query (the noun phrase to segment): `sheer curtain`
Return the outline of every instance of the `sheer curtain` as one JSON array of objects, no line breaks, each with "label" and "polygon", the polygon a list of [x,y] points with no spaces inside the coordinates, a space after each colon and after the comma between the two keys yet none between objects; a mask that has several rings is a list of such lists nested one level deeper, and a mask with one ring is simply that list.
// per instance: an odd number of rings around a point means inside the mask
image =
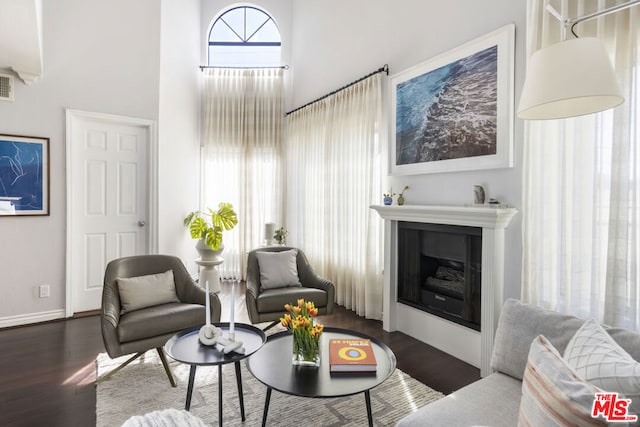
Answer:
[{"label": "sheer curtain", "polygon": [[223,255],[224,263],[217,268],[223,277],[245,278],[247,252],[264,243],[264,223],[269,222],[282,223],[283,190],[282,183],[283,170],[282,147],[284,113],[283,106],[283,69],[205,69],[205,93],[203,111],[202,166],[202,208],[216,209],[220,202],[231,202],[238,215],[239,224],[232,230],[224,232],[223,239],[225,246]]},{"label": "sheer curtain", "polygon": [[[593,317],[608,324],[633,329],[640,327],[640,298],[638,294],[640,243],[639,229],[640,219],[640,142],[638,132],[640,113],[638,106],[639,84],[638,67],[640,54],[638,50],[640,7],[632,8],[577,25],[577,32],[581,37],[596,36],[606,43],[627,102],[613,110],[572,119],[526,122],[524,143],[523,236],[523,300],[549,308],[585,317]],[[544,10],[548,1],[528,0],[527,23],[527,54],[560,40],[560,23]],[[564,16],[574,18],[618,4],[623,1],[559,0],[551,3]]]},{"label": "sheer curtain", "polygon": [[380,319],[382,312],[382,221],[368,206],[381,198],[381,154],[380,149],[382,78],[379,73],[325,99],[291,114],[288,118],[288,134],[286,146],[287,176],[287,202],[289,215],[287,219],[290,239],[304,249],[315,269],[335,284],[337,303],[366,317]]}]

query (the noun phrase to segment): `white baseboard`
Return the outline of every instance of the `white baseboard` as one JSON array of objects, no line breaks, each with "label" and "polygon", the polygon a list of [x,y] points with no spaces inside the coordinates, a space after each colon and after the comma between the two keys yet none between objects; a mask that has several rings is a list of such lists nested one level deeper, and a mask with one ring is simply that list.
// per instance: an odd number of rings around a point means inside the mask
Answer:
[{"label": "white baseboard", "polygon": [[65,318],[65,309],[60,309],[58,310],[54,310],[43,312],[4,317],[0,317],[0,328],[23,325]]}]

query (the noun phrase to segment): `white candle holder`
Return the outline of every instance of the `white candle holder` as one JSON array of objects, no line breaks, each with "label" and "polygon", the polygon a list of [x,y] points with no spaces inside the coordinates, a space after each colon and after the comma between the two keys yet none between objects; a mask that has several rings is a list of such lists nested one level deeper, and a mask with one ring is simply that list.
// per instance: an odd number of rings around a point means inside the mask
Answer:
[{"label": "white candle holder", "polygon": [[198,335],[199,340],[203,345],[207,345],[212,346],[217,344],[218,339],[222,337],[222,330],[211,323],[210,299],[209,286],[209,282],[207,279],[206,284],[205,307],[206,311],[205,318],[205,324],[200,329]]},{"label": "white candle holder", "polygon": [[203,345],[212,346],[226,354],[233,352],[244,355],[245,351],[242,341],[235,341],[235,334],[234,313],[235,303],[235,279],[232,284],[229,333],[224,338],[222,330],[211,323],[209,286],[209,282],[206,280],[206,323],[200,328],[198,336],[199,340]]}]

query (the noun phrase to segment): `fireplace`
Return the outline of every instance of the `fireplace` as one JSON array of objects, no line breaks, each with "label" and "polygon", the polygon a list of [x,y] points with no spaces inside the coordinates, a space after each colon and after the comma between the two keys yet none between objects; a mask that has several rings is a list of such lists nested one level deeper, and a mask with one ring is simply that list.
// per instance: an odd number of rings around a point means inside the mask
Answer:
[{"label": "fireplace", "polygon": [[481,320],[481,256],[482,228],[409,222],[398,222],[397,277],[397,301],[480,332]]},{"label": "fireplace", "polygon": [[[495,330],[503,302],[505,229],[518,210],[510,208],[414,205],[392,206],[374,205],[370,207],[376,210],[385,221],[384,240],[383,328],[387,331],[400,331],[435,347],[479,368],[483,377],[491,373],[490,363]],[[448,293],[457,296],[445,295],[445,290],[425,285],[432,270],[436,272],[441,265],[450,266],[455,270],[464,271],[463,280],[454,280],[464,284],[460,299],[460,291]],[[424,244],[423,238],[408,237],[410,243],[399,244],[403,234],[413,234],[412,228],[419,228],[419,235],[431,233]],[[440,244],[440,237],[459,234],[452,243]],[[430,250],[436,246],[442,249],[449,246],[445,253],[434,253]],[[407,263],[410,256],[419,260],[419,266]],[[441,271],[440,275],[449,274],[461,278],[458,273]],[[409,254],[409,247],[420,249]],[[448,233],[456,228],[456,233]],[[480,251],[480,261],[476,258]]]}]

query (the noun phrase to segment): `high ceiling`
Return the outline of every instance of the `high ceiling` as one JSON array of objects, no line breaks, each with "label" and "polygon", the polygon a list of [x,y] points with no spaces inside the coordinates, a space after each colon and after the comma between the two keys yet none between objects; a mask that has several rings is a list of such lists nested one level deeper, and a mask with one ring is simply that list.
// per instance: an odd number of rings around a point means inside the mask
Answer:
[{"label": "high ceiling", "polygon": [[31,83],[42,76],[42,0],[0,0],[0,70],[13,70],[25,83]]}]

